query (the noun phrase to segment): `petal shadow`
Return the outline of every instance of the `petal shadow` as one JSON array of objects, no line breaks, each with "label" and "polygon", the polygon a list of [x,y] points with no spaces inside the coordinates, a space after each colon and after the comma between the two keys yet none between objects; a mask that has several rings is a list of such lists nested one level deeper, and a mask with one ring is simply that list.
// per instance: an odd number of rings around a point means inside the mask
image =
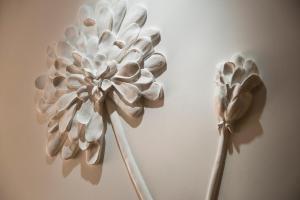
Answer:
[{"label": "petal shadow", "polygon": [[[64,177],[68,177],[75,168],[79,165],[80,165],[81,173],[82,178],[87,181],[93,185],[97,185],[100,181],[102,174],[102,170],[105,152],[105,141],[104,144],[104,151],[101,152],[99,164],[95,165],[88,165],[86,162],[85,156],[83,152],[79,152],[75,159],[63,160],[62,171],[63,178]],[[47,164],[52,164],[56,158],[56,157],[51,158],[47,157],[46,160]]]},{"label": "petal shadow", "polygon": [[233,147],[239,153],[240,153],[240,149],[242,145],[248,144],[252,142],[254,139],[263,135],[263,130],[262,126],[260,122],[260,118],[266,103],[267,93],[266,86],[262,83],[260,86],[253,91],[253,100],[251,108],[250,108],[245,117],[237,121],[237,122],[234,127],[234,134],[231,136],[230,141],[229,147],[228,149],[230,154],[234,153],[233,152]]}]

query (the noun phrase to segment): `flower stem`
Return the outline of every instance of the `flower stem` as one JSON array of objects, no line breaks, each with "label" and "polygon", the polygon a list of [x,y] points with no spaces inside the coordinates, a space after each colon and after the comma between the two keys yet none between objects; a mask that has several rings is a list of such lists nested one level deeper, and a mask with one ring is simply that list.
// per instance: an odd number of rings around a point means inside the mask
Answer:
[{"label": "flower stem", "polygon": [[153,199],[149,190],[138,167],[130,148],[130,147],[127,140],[125,132],[120,120],[118,113],[114,110],[113,111],[112,106],[111,104],[107,102],[107,109],[109,114],[116,141],[120,151],[123,160],[127,169],[130,178],[132,182],[136,192],[140,200],[153,200]]},{"label": "flower stem", "polygon": [[222,179],[226,158],[228,145],[229,137],[230,135],[228,131],[226,131],[226,128],[222,128],[221,130],[218,147],[217,146],[217,151],[213,167],[211,174],[209,183],[206,198],[204,199],[209,200],[216,200],[218,199],[219,191]]}]

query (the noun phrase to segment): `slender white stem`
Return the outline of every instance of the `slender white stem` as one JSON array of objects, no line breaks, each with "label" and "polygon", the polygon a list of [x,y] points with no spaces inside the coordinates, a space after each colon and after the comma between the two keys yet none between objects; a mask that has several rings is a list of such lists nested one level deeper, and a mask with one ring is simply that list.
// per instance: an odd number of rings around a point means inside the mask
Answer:
[{"label": "slender white stem", "polygon": [[119,115],[116,111],[112,109],[112,107],[108,102],[107,107],[108,113],[109,113],[112,126],[116,140],[123,160],[126,166],[129,175],[134,187],[137,194],[140,200],[153,200],[153,199],[149,190],[137,165],[128,143],[124,129],[121,123]]},{"label": "slender white stem", "polygon": [[219,191],[222,179],[223,173],[224,168],[226,159],[228,142],[229,138],[229,134],[230,133],[226,132],[225,128],[222,128],[221,130],[218,147],[213,167],[211,174],[209,183],[206,198],[204,199],[209,200],[216,200],[218,199]]}]

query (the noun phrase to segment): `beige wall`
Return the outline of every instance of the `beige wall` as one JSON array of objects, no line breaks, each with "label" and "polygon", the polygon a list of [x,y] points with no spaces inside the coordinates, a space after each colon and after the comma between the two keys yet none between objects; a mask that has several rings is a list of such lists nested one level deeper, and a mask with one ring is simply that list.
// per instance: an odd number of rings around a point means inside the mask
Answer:
[{"label": "beige wall", "polygon": [[[220,197],[224,200],[300,200],[300,154],[299,113],[300,92],[299,85],[300,63],[299,59],[300,41],[300,3],[296,1],[246,1],[232,0],[228,1],[172,0],[141,0],[149,9],[148,23],[161,27],[162,41],[160,48],[168,56],[168,71],[159,79],[165,83],[166,96],[165,107],[158,109],[147,109],[141,126],[134,129],[126,126],[130,144],[151,191],[157,200],[193,200],[204,199],[210,171],[215,153],[218,137],[212,101],[213,96],[215,64],[235,52],[241,51],[256,58],[266,84],[267,92],[266,105],[259,124],[257,114],[242,123],[233,143],[240,148],[228,156]],[[37,124],[34,110],[34,78],[45,70],[45,49],[47,44],[58,39],[62,34],[64,27],[74,20],[78,7],[85,0],[0,0],[0,196],[0,200],[49,200],[80,199],[131,200],[136,198],[110,129],[108,137],[103,168],[89,168],[77,161],[64,163],[58,158],[52,162],[47,160],[44,152],[45,140],[45,126]]]}]

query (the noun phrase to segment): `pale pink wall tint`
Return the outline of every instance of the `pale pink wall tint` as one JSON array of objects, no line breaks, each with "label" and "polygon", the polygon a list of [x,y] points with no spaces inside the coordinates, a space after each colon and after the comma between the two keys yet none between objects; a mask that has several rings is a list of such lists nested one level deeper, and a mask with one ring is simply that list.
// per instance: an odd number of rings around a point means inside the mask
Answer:
[{"label": "pale pink wall tint", "polygon": [[[261,127],[250,121],[243,126],[234,139],[240,150],[228,155],[220,196],[220,200],[300,200],[300,159],[299,109],[300,95],[299,82],[300,66],[299,61],[300,37],[300,2],[291,0],[285,1],[257,0],[247,1],[231,0],[227,1],[177,0],[141,0],[149,9],[148,24],[156,25],[161,29],[162,41],[159,47],[168,57],[168,70],[160,79],[165,85],[165,104],[163,108],[146,110],[142,124],[136,129],[125,126],[132,149],[151,191],[157,200],[195,200],[204,199],[218,139],[215,116],[213,112],[213,97],[215,66],[219,61],[230,57],[233,52],[241,51],[256,58],[267,89],[266,105],[260,121]],[[45,126],[37,124],[34,108],[34,78],[45,70],[45,51],[47,44],[61,37],[64,27],[74,21],[78,8],[85,0],[0,0],[0,200],[47,200],[80,199],[130,200],[137,199],[118,151],[111,130],[109,131],[103,168],[89,168],[78,161],[63,163],[59,157],[53,163],[45,158]]]}]

